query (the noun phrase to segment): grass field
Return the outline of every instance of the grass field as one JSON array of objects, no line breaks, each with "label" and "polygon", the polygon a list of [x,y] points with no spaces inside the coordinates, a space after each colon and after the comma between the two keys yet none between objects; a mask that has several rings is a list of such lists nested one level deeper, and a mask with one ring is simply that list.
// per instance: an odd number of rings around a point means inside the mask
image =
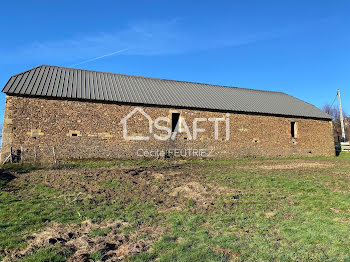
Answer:
[{"label": "grass field", "polygon": [[222,161],[140,162],[100,161],[72,162],[56,168],[10,165],[3,167],[0,176],[0,258],[10,261],[94,261],[113,261],[117,258],[132,261],[350,261],[350,156],[343,155],[333,158],[249,159]]}]

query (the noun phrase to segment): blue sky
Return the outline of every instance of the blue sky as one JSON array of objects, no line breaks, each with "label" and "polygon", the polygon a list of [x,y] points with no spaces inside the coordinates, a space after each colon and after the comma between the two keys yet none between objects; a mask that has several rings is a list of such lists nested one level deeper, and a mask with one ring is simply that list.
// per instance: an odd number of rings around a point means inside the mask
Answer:
[{"label": "blue sky", "polygon": [[[78,68],[146,76],[278,91],[282,91],[320,107],[325,103],[332,103],[338,88],[341,89],[344,109],[350,110],[350,17],[350,1],[303,0],[281,1],[242,0],[238,1],[152,1],[118,1],[64,1],[19,1],[0,1],[0,86],[4,86],[10,76],[41,64],[69,66],[104,55],[120,51],[119,53],[75,66]],[[0,121],[2,121],[5,95],[0,95]]]}]

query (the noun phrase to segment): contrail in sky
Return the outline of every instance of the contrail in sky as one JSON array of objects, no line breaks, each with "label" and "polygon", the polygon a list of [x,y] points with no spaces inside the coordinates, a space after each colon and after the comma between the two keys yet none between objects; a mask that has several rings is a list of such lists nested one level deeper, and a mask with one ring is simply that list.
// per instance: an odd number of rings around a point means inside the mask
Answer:
[{"label": "contrail in sky", "polygon": [[112,53],[106,54],[101,56],[86,60],[76,64],[71,65],[68,67],[74,67],[78,65],[79,65],[93,61],[106,57],[110,56],[130,50],[130,48],[126,48],[126,49],[119,50]]}]

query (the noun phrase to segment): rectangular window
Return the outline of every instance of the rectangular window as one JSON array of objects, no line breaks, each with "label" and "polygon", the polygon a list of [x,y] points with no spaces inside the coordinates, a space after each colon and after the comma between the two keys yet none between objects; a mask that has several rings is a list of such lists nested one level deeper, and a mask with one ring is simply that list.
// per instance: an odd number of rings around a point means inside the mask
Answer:
[{"label": "rectangular window", "polygon": [[172,132],[178,132],[179,127],[178,126],[179,119],[180,115],[180,113],[172,113],[171,116]]},{"label": "rectangular window", "polygon": [[39,132],[32,132],[32,137],[38,137],[39,136]]},{"label": "rectangular window", "polygon": [[291,122],[291,136],[292,138],[296,138],[297,134],[297,123],[295,122]]}]

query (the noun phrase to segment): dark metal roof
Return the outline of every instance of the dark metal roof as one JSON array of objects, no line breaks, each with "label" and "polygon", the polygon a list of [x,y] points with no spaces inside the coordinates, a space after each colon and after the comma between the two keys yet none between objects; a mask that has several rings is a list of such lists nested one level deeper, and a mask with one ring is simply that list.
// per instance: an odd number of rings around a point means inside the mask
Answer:
[{"label": "dark metal roof", "polygon": [[332,117],[310,104],[281,92],[274,92],[196,83],[152,78],[119,74],[60,67],[54,66],[42,65],[11,77],[1,92],[11,95],[24,95],[57,98],[93,100],[167,106],[241,112],[305,117],[323,119],[330,119]]}]

